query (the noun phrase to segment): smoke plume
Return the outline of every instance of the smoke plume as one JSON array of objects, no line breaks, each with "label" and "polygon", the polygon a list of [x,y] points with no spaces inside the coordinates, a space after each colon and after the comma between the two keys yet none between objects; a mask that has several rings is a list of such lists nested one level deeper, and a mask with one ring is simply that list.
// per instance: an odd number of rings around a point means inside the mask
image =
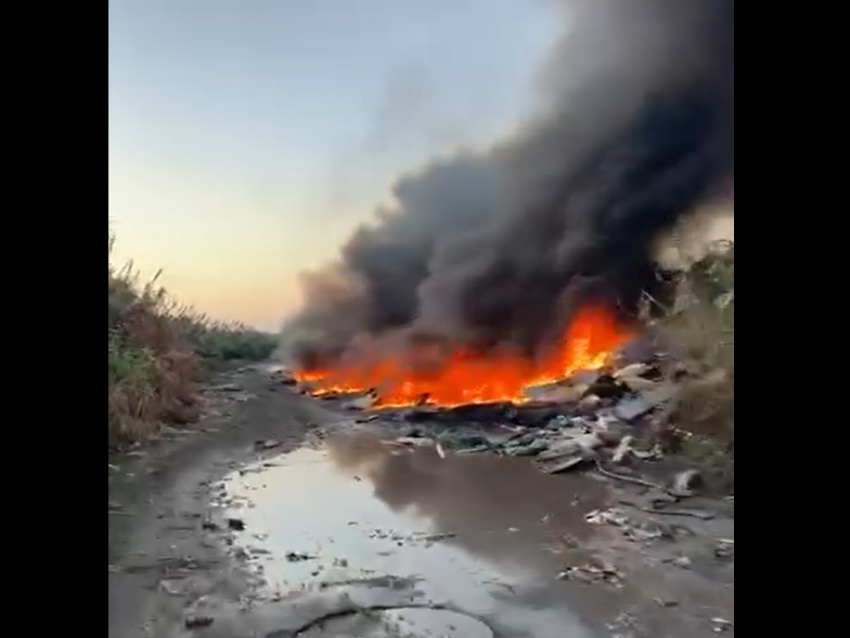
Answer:
[{"label": "smoke plume", "polygon": [[393,188],[394,204],[376,211],[373,221],[360,227],[341,249],[338,260],[323,270],[302,274],[303,307],[284,327],[284,346],[306,366],[343,354],[364,340],[386,344],[402,335],[428,335],[481,348],[508,342],[534,355],[585,300],[602,300],[625,315],[632,313],[642,292],[656,285],[653,249],[663,234],[734,181],[734,0],[558,0],[566,28],[542,72],[546,107],[517,133],[485,150],[458,152],[399,178]]}]

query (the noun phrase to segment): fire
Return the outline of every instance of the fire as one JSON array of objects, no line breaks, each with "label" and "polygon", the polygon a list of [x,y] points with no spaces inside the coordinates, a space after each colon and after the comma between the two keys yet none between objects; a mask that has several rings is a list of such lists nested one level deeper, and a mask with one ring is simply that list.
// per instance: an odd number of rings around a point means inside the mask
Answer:
[{"label": "fire", "polygon": [[[541,361],[533,361],[507,351],[481,355],[462,348],[440,357],[430,365],[410,366],[408,360],[385,358],[357,367],[343,367],[325,370],[307,370],[296,373],[297,380],[310,384],[315,394],[363,392],[374,388],[379,396],[374,407],[399,407],[427,403],[447,407],[469,404],[504,401],[525,402],[525,388],[563,379],[580,370],[596,369],[605,365],[613,352],[630,338],[630,333],[621,326],[607,309],[601,306],[588,306],[580,311],[565,331],[550,356]],[[421,359],[428,359],[428,348],[423,348],[416,354]]]}]

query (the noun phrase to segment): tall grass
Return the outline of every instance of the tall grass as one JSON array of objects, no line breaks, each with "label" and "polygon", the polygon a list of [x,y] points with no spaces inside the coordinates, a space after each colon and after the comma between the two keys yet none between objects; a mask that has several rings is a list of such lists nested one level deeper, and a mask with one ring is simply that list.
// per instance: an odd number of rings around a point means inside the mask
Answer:
[{"label": "tall grass", "polygon": [[113,262],[114,235],[109,235],[109,446],[113,447],[140,440],[154,434],[164,425],[181,425],[197,420],[200,414],[199,390],[206,371],[226,361],[241,360],[261,360],[270,356],[276,345],[274,337],[239,324],[218,322],[175,301],[157,281],[158,275],[146,282],[142,281],[131,263],[118,267]]},{"label": "tall grass", "polygon": [[708,254],[690,265],[679,276],[672,306],[664,309],[661,318],[654,322],[653,328],[685,360],[687,371],[679,398],[671,413],[671,417],[676,427],[699,437],[722,443],[727,451],[734,448],[734,242],[718,242]]}]

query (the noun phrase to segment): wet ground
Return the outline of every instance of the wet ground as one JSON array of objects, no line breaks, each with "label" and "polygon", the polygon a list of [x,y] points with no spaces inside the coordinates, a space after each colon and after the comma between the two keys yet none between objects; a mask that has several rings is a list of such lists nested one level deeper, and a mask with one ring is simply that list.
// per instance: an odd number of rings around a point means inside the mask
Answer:
[{"label": "wet ground", "polygon": [[[271,385],[260,369],[242,371],[212,404],[219,406],[200,435],[178,435],[123,465],[115,494],[127,497],[123,515],[111,521],[115,539],[110,565],[110,635],[116,638],[192,636],[222,638],[307,636],[311,637],[576,638],[604,636],[668,638],[699,638],[721,632],[732,635],[732,564],[702,540],[729,534],[728,519],[659,525],[615,508],[624,494],[597,475],[546,476],[524,459],[486,455],[444,455],[431,446],[399,445],[384,431],[340,423],[340,415],[312,400]],[[618,524],[609,524],[602,514],[620,512]],[[333,434],[319,438],[308,435],[323,430]],[[680,560],[686,548],[694,559]]]},{"label": "wet ground", "polygon": [[[495,457],[441,457],[430,447],[396,449],[367,434],[332,437],[323,450],[303,449],[230,476],[225,483],[226,501],[239,508],[230,514],[245,523],[245,538],[238,538],[263,572],[272,594],[357,586],[390,586],[392,600],[403,591],[413,604],[435,608],[451,608],[485,621],[477,635],[488,636],[490,626],[501,636],[563,637],[565,631],[577,638],[594,635],[567,606],[535,605],[535,598],[542,582],[547,596],[554,586],[568,587],[555,580],[567,557],[554,561],[550,548],[580,547],[593,532],[583,516],[601,501],[600,487],[584,480],[554,484],[524,461]],[[470,619],[459,625],[454,613],[420,611],[410,617],[423,636],[469,636]]]}]

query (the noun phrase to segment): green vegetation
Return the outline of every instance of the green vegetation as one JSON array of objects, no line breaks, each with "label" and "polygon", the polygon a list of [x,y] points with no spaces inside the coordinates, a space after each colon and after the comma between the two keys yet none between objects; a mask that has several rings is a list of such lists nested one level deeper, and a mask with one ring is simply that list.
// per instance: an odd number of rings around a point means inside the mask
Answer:
[{"label": "green vegetation", "polygon": [[130,263],[118,268],[113,263],[114,236],[109,236],[109,446],[114,447],[144,439],[156,433],[164,425],[182,425],[197,420],[200,415],[200,385],[208,371],[226,362],[267,359],[277,345],[274,336],[234,324],[217,322],[174,301],[163,287],[157,285],[157,277],[143,284]]}]

